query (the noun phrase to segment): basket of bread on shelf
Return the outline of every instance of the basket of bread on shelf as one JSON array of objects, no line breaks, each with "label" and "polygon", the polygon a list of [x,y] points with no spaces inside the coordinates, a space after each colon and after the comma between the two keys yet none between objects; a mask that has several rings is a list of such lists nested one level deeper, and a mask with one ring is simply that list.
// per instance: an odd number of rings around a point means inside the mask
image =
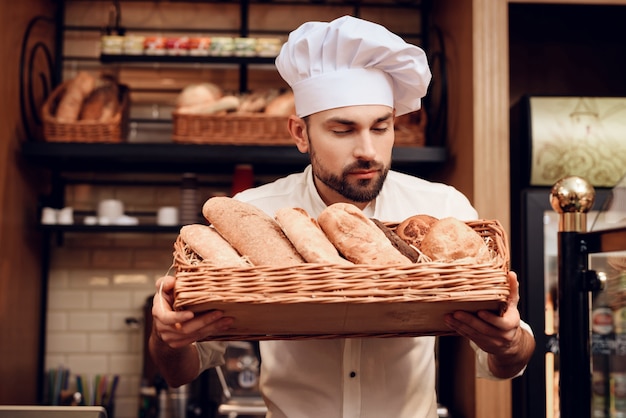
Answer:
[{"label": "basket of bread on shelf", "polygon": [[416,214],[399,222],[387,222],[366,217],[356,206],[345,203],[330,204],[316,219],[300,208],[285,207],[270,216],[253,205],[227,197],[212,197],[203,204],[202,212],[208,223],[183,225],[174,244],[174,267],[175,271],[174,309],[201,312],[220,310],[234,319],[233,326],[222,334],[210,337],[217,340],[242,340],[418,336],[451,334],[444,322],[444,316],[457,310],[476,311],[485,309],[502,314],[506,308],[509,289],[507,280],[509,252],[506,234],[498,220],[461,221],[455,218],[438,219],[424,214]]},{"label": "basket of bread on shelf", "polygon": [[94,75],[86,71],[79,71],[75,77],[67,80],[55,88],[42,107],[43,133],[45,140],[49,142],[113,143],[121,142],[126,139],[128,123],[129,101],[129,88],[125,85],[118,83],[113,77],[106,75]]},{"label": "basket of bread on shelf", "polygon": [[[295,102],[293,92],[289,90],[270,89],[238,94],[225,94],[220,87],[212,83],[197,83],[185,87],[177,97],[175,109],[172,114],[173,124],[173,141],[180,143],[235,145],[293,145],[287,127],[288,116],[295,114]],[[426,112],[421,110],[396,118],[395,125],[395,141],[397,145],[410,146],[425,146]]]},{"label": "basket of bread on shelf", "polygon": [[199,83],[185,87],[177,97],[175,110],[172,114],[173,126],[173,142],[185,143],[233,145],[292,145],[287,126],[287,118],[295,112],[293,92],[274,89],[237,94],[225,94],[220,87],[212,83]]}]

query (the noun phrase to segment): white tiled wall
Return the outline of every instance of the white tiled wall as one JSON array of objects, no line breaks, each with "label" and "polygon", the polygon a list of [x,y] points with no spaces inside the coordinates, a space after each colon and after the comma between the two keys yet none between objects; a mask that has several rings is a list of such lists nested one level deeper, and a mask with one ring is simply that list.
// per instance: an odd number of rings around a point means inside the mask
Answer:
[{"label": "white tiled wall", "polygon": [[[60,367],[69,368],[71,388],[75,375],[79,374],[86,378],[102,375],[120,375],[120,381],[116,393],[114,418],[134,418],[138,417],[144,346],[144,308],[147,299],[154,294],[156,279],[169,271],[176,234],[128,233],[65,233],[60,241],[53,235],[51,242],[51,265],[49,276],[45,366],[46,370]],[[81,185],[69,187],[66,192],[67,203],[83,210],[93,209],[102,195],[124,198],[129,209],[150,210],[164,204],[177,204],[175,190],[164,190],[157,192],[151,187],[103,188],[107,190],[91,190],[92,186]],[[164,196],[170,196],[170,200],[164,203]]]}]

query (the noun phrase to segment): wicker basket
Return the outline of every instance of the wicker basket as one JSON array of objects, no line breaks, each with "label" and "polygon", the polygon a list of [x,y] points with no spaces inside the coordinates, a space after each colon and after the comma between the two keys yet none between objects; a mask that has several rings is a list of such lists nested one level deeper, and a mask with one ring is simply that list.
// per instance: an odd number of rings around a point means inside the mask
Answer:
[{"label": "wicker basket", "polygon": [[182,114],[173,111],[173,141],[181,143],[234,145],[294,145],[287,128],[287,117],[279,116],[268,116],[262,113],[214,115],[204,115]]},{"label": "wicker basket", "polygon": [[485,309],[503,313],[509,293],[507,277],[509,253],[506,235],[498,221],[481,220],[467,223],[484,238],[493,254],[492,262],[479,265],[461,261],[451,263],[429,262],[398,266],[383,266],[361,265],[344,266],[306,263],[290,267],[259,266],[247,268],[221,268],[201,262],[185,245],[179,237],[174,246],[174,265],[177,270],[174,309],[187,309],[198,312],[218,309],[235,318],[233,329],[211,339],[224,340],[301,339],[314,338],[423,336],[451,334],[443,320],[445,314],[458,310],[475,311]]},{"label": "wicker basket", "polygon": [[[173,141],[180,143],[227,145],[295,145],[287,129],[287,117],[281,116],[270,116],[260,113],[213,115],[203,115],[181,114],[173,111]],[[395,135],[395,141],[396,145],[413,146],[425,146],[425,140],[423,127],[416,124],[404,124],[396,126]]]},{"label": "wicker basket", "polygon": [[55,116],[57,107],[64,92],[67,86],[67,81],[57,87],[52,93],[46,101],[42,109],[43,129],[44,139],[49,142],[105,143],[119,143],[126,139],[128,128],[129,104],[129,88],[124,85],[119,85],[120,99],[120,109],[109,122],[85,121],[79,121],[72,123],[60,123],[56,121]]}]

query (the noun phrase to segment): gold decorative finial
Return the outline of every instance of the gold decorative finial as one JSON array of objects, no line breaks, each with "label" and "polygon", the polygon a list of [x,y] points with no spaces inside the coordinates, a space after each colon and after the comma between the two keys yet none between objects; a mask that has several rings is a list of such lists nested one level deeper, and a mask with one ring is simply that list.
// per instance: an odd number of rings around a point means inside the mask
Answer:
[{"label": "gold decorative finial", "polygon": [[568,176],[557,181],[553,186],[551,190],[550,202],[552,207],[557,213],[561,214],[560,231],[573,231],[584,232],[586,229],[586,214],[593,206],[595,199],[595,189],[588,181],[583,178],[576,176]]}]

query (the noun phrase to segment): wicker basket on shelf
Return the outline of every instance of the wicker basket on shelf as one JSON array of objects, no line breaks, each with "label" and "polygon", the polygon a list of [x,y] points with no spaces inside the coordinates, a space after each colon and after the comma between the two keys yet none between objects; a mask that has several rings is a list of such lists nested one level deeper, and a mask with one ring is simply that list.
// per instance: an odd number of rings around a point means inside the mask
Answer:
[{"label": "wicker basket on shelf", "polygon": [[54,116],[58,105],[64,93],[67,86],[67,81],[57,87],[52,93],[46,101],[42,109],[43,129],[44,139],[49,142],[101,143],[119,143],[126,139],[128,128],[129,104],[129,87],[124,85],[119,85],[120,104],[119,109],[115,115],[109,121],[105,122],[82,120],[70,123],[61,123],[56,120]]},{"label": "wicker basket on shelf", "polygon": [[[184,114],[173,112],[173,141],[180,143],[225,145],[277,145],[281,146],[294,144],[287,129],[287,116],[269,116],[262,113],[232,113],[224,115],[210,115]],[[424,124],[402,122],[395,125],[395,144],[403,146],[425,146]]]},{"label": "wicker basket on shelf", "polygon": [[173,141],[180,143],[225,145],[293,145],[287,126],[288,117],[280,116],[269,116],[262,113],[234,113],[223,115],[211,115],[183,114],[173,111]]},{"label": "wicker basket on shelf", "polygon": [[[292,339],[352,337],[387,337],[433,335],[445,335],[450,333],[443,320],[445,314],[458,310],[475,311],[485,309],[503,313],[509,293],[507,277],[509,254],[507,238],[498,221],[480,220],[467,223],[484,238],[493,255],[491,262],[479,265],[464,261],[450,263],[426,262],[397,266],[303,264],[287,267],[258,266],[246,268],[222,268],[200,262],[179,237],[174,246],[174,265],[176,269],[175,309],[187,309],[198,312],[218,309],[235,318],[233,329],[211,339],[235,340]],[[388,224],[393,230],[398,224]]]}]

